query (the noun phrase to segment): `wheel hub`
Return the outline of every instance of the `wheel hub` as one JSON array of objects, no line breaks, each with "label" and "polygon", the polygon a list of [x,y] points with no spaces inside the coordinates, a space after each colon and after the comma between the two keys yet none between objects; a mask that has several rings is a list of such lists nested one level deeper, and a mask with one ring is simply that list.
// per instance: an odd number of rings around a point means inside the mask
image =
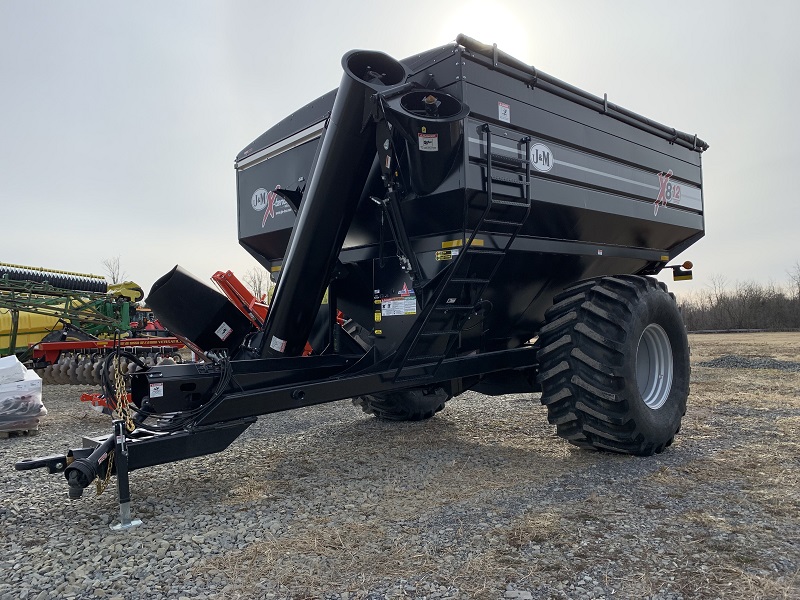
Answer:
[{"label": "wheel hub", "polygon": [[670,341],[664,329],[657,324],[651,323],[643,331],[638,344],[636,358],[636,378],[639,391],[644,402],[650,409],[656,410],[663,406],[667,399],[671,389],[673,374],[673,356]]}]

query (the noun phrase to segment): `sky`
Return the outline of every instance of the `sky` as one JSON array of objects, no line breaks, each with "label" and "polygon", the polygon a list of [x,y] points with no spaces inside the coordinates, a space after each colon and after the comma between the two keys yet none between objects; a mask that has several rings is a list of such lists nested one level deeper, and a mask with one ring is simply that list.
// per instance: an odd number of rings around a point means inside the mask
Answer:
[{"label": "sky", "polygon": [[0,262],[104,274],[103,260],[118,256],[126,275],[146,289],[177,263],[203,279],[228,268],[241,275],[258,265],[237,242],[234,158],[249,142],[296,109],[337,86],[341,76],[340,57],[352,48],[378,49],[399,59],[453,41],[459,32],[492,44],[545,72],[669,126],[698,135],[711,145],[703,155],[706,237],[678,257],[695,262],[694,281],[669,284],[678,294],[710,288],[713,280],[788,283],[788,272],[800,259],[800,200],[797,183],[800,152],[797,100],[800,95],[800,37],[794,28],[800,19],[800,2],[696,1],[646,2],[502,0],[486,1],[222,1],[63,2],[40,0],[0,0]]}]

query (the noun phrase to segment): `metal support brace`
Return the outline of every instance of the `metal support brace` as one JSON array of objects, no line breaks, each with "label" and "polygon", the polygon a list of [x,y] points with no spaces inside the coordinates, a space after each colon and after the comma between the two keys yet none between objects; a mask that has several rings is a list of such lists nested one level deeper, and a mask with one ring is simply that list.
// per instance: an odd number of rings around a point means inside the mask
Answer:
[{"label": "metal support brace", "polygon": [[114,420],[114,427],[115,447],[114,452],[116,464],[116,470],[118,495],[120,510],[120,522],[109,526],[113,531],[126,531],[135,528],[143,523],[140,519],[131,519],[130,494],[128,471],[128,451],[126,437],[125,422],[122,420]]}]

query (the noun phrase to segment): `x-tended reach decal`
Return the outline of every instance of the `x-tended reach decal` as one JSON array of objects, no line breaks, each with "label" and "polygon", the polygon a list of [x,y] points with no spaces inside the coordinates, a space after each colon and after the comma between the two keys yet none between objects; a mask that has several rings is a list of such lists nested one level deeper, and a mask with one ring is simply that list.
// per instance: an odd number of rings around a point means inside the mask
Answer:
[{"label": "x-tended reach decal", "polygon": [[[274,190],[268,192],[267,197],[267,205],[262,222],[262,229],[265,225],[266,221],[268,217],[275,217],[275,213],[274,208],[275,202],[277,195]],[[274,189],[280,189],[280,185],[279,185]]]},{"label": "x-tended reach decal", "polygon": [[659,190],[657,198],[654,204],[654,215],[658,215],[659,206],[666,206],[668,202],[680,203],[681,195],[681,190],[680,185],[671,183],[669,179],[673,176],[673,172],[670,168],[667,173],[659,172],[657,176],[659,180]]}]

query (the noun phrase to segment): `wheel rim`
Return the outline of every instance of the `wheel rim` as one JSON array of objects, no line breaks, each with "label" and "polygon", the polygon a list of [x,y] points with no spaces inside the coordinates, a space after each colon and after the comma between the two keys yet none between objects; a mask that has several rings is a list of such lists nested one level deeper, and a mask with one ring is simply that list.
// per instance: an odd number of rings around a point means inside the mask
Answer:
[{"label": "wheel rim", "polygon": [[654,323],[647,326],[641,335],[637,349],[636,362],[636,376],[638,388],[644,403],[651,409],[655,410],[664,405],[670,393],[673,375],[673,356],[670,342],[666,333],[662,327]]}]

